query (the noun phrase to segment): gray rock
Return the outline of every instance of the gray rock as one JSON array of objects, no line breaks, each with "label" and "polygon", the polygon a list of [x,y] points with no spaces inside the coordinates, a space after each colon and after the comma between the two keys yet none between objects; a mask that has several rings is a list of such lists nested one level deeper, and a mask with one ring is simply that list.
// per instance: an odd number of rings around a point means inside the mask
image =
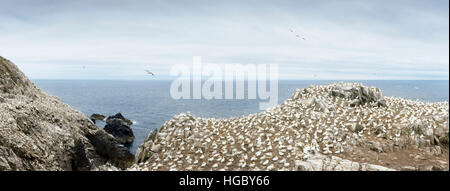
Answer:
[{"label": "gray rock", "polygon": [[[98,129],[87,116],[80,112],[73,109],[54,96],[49,95],[39,89],[10,61],[0,57],[0,97],[4,98],[0,104],[0,170],[88,170],[104,164],[111,158],[102,156],[87,137],[89,135],[102,130]],[[111,153],[106,155],[117,155],[117,150],[110,149]],[[103,144],[109,144],[112,142],[106,142]]]},{"label": "gray rock", "polygon": [[334,87],[334,88],[331,92],[331,96],[336,97],[353,100],[350,104],[350,106],[354,107],[356,106],[368,104],[373,104],[373,106],[383,107],[387,106],[386,102],[383,97],[381,92],[378,88],[370,87],[371,88],[361,85],[363,84],[354,84],[351,86],[338,85]]},{"label": "gray rock", "polygon": [[112,135],[121,143],[126,145],[131,144],[134,140],[135,137],[131,128],[126,124],[129,124],[125,122],[118,118],[113,118],[108,120],[106,126],[105,124],[104,130]]},{"label": "gray rock", "polygon": [[132,165],[134,161],[134,155],[130,153],[128,149],[117,141],[113,136],[102,130],[87,134],[87,137],[95,148],[96,152],[118,167],[124,169]]},{"label": "gray rock", "polygon": [[106,123],[108,123],[111,121],[109,120],[115,119],[119,119],[126,123],[126,124],[130,126],[131,125],[134,123],[130,120],[124,117],[121,113],[118,113],[112,116],[110,116],[106,119]]}]

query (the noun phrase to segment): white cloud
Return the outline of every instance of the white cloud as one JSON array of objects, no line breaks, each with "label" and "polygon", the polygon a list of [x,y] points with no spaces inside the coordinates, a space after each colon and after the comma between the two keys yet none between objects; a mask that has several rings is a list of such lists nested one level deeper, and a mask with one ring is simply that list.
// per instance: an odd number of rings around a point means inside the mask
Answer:
[{"label": "white cloud", "polygon": [[[145,79],[143,69],[151,68],[157,74],[168,75],[170,68],[173,64],[191,64],[192,56],[201,55],[205,62],[216,63],[265,64],[279,64],[281,78],[290,79],[449,79],[449,36],[448,1],[436,1],[432,3],[417,1],[378,1],[374,2],[344,1],[329,3],[310,1],[284,1],[275,3],[270,1],[222,2],[197,1],[193,4],[182,1],[169,3],[162,1],[84,1],[68,2],[64,1],[33,3],[35,1],[1,1],[0,6],[0,54],[16,63],[32,78],[97,79]],[[300,40],[294,36],[297,32],[308,40]],[[288,29],[293,29],[295,33],[291,33]],[[311,77],[311,72],[315,74],[315,78]]]}]

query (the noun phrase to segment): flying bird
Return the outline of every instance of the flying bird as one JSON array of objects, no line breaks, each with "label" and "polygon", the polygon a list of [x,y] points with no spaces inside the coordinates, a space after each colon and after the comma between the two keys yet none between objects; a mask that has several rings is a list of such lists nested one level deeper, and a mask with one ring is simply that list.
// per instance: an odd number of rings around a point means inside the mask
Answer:
[{"label": "flying bird", "polygon": [[300,39],[307,40],[305,38],[300,36],[300,35],[297,34],[296,37],[298,38],[302,38]]},{"label": "flying bird", "polygon": [[[306,40],[303,36],[302,38],[299,34],[296,34],[295,36],[300,39]],[[292,34],[294,31],[295,30],[289,29]]]},{"label": "flying bird", "polygon": [[144,70],[148,73],[146,74],[149,74],[153,76],[156,75],[154,73],[148,70]]}]

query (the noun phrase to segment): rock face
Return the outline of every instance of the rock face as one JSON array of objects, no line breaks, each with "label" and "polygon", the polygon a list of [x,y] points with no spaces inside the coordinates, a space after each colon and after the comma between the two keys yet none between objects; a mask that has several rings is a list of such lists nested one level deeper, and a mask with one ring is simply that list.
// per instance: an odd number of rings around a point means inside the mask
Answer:
[{"label": "rock face", "polygon": [[104,128],[104,130],[114,136],[120,143],[125,144],[131,144],[134,140],[134,135],[130,127],[126,122],[119,118],[108,118],[107,123]]},{"label": "rock face", "polygon": [[337,97],[353,100],[349,103],[351,107],[367,104],[372,104],[385,107],[386,106],[386,102],[383,98],[381,91],[377,88],[373,87],[366,87],[361,84],[356,84],[349,83],[345,84],[340,84],[335,86],[331,91],[331,95]]},{"label": "rock face", "polygon": [[383,97],[379,89],[354,83],[336,83],[331,85],[313,86],[299,90],[282,104],[263,112],[246,116],[224,119],[206,118],[196,117],[188,113],[183,113],[175,116],[149,135],[145,141],[138,149],[136,156],[137,163],[129,169],[135,170],[404,170],[406,166],[411,166],[415,169],[439,169],[448,170],[448,129],[449,125],[448,114],[449,108],[448,102],[429,103],[390,97]]},{"label": "rock face", "polygon": [[124,117],[121,113],[118,113],[112,116],[110,116],[106,119],[106,123],[107,123],[112,120],[114,119],[118,119],[122,120],[125,124],[129,126],[133,124],[134,123],[130,120]]},{"label": "rock face", "polygon": [[108,161],[123,168],[131,164],[133,158],[131,154],[122,149],[120,144],[110,135],[96,127],[89,118],[80,112],[73,109],[55,97],[47,94],[35,87],[17,67],[9,61],[0,56],[0,170],[90,170],[104,164]]},{"label": "rock face", "polygon": [[118,167],[124,169],[132,165],[134,161],[134,157],[124,145],[120,143],[113,137],[105,131],[100,130],[93,133],[87,134],[86,136],[92,145],[96,148],[96,152],[101,156],[110,160],[108,161],[111,162]]}]

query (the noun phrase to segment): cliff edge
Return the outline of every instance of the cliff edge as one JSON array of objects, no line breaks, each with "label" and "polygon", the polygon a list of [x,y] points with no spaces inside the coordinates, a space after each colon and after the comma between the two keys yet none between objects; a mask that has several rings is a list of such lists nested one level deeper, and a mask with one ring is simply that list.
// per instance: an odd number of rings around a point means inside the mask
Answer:
[{"label": "cliff edge", "polygon": [[97,128],[89,118],[82,113],[71,108],[56,97],[47,94],[39,89],[10,61],[0,56],[0,170],[94,170],[105,164],[112,164],[121,168],[127,168],[133,161],[134,157],[124,146],[120,144],[110,135],[104,131]]}]

